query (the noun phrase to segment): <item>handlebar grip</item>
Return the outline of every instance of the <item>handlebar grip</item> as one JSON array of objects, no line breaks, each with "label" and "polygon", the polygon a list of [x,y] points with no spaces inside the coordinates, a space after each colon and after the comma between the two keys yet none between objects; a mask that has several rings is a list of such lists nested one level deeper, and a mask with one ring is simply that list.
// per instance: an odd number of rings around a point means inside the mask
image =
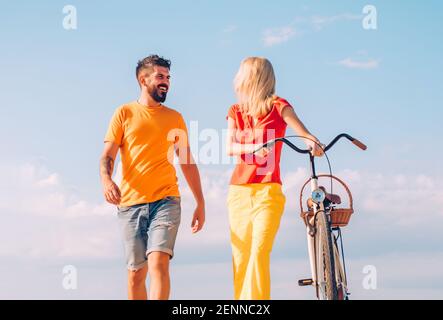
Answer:
[{"label": "handlebar grip", "polygon": [[358,140],[356,139],[355,139],[351,142],[358,147],[363,150],[366,150],[367,148],[367,146]]}]

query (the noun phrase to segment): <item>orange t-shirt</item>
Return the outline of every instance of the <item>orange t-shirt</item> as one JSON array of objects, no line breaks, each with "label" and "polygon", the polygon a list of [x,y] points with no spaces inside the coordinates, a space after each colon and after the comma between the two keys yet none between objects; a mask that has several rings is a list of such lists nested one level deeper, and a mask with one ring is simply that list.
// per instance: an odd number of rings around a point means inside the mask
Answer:
[{"label": "orange t-shirt", "polygon": [[[227,116],[235,120],[235,137],[238,142],[244,144],[262,144],[272,139],[284,137],[287,125],[282,118],[282,110],[286,107],[292,107],[286,100],[277,97],[273,103],[272,108],[268,114],[258,119],[257,123],[253,124],[253,118],[245,113],[241,112],[239,105],[233,105],[229,110]],[[230,184],[235,185],[258,183],[277,183],[282,184],[280,176],[280,163],[282,144],[277,142],[266,157],[262,157],[250,154],[243,154],[239,157],[239,162],[235,168],[231,178]]]},{"label": "orange t-shirt", "polygon": [[120,184],[121,198],[120,206],[130,206],[143,203],[153,202],[168,196],[180,196],[174,164],[174,143],[180,143],[180,147],[188,145],[187,130],[183,117],[179,112],[162,105],[158,107],[148,107],[135,102],[131,102],[120,107],[116,110],[112,118],[104,140],[106,142],[112,142],[120,146],[120,151],[122,166],[122,180]]}]

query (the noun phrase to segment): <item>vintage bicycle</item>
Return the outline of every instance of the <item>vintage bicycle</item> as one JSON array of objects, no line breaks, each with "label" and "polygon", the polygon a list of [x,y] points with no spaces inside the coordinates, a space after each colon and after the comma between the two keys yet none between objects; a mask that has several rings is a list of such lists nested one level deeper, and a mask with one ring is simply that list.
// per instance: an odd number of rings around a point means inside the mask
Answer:
[{"label": "vintage bicycle", "polygon": [[[302,154],[309,154],[311,175],[301,188],[300,199],[301,216],[306,226],[309,258],[312,278],[299,280],[298,285],[303,286],[314,286],[317,298],[323,300],[349,300],[349,294],[346,273],[346,269],[341,228],[348,224],[353,213],[353,199],[349,188],[342,180],[332,174],[331,166],[326,152],[332,148],[341,138],[346,138],[362,150],[367,150],[366,145],[348,134],[344,133],[334,138],[325,148],[319,145],[323,150],[329,165],[329,174],[316,175],[315,159],[310,150],[297,148],[288,138],[297,138],[312,139],[301,136],[288,136],[271,140],[262,145],[256,152],[263,148],[268,148],[278,142],[284,143],[293,150]],[[340,196],[332,193],[334,180],[341,184],[348,194],[349,200],[349,206],[344,208],[338,206],[342,203]],[[319,186],[319,178],[330,178],[330,194],[324,186]],[[303,193],[308,183],[310,184],[311,194],[303,206]]]}]

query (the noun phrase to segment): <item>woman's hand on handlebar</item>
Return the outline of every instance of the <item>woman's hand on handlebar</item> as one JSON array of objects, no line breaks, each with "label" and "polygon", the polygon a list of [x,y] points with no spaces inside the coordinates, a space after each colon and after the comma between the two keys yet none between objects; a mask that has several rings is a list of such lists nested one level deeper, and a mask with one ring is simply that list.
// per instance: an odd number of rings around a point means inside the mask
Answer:
[{"label": "woman's hand on handlebar", "polygon": [[255,149],[253,153],[257,156],[261,157],[265,157],[271,152],[273,145],[274,144],[268,144],[265,148],[264,146],[260,144],[256,144],[255,147]]},{"label": "woman's hand on handlebar", "polygon": [[[327,147],[319,141],[315,136],[312,136],[308,137],[312,139],[313,140],[305,139],[308,149],[311,150],[311,154],[314,156],[320,157],[324,155],[324,151],[321,149]],[[320,146],[321,144],[321,148]]]}]

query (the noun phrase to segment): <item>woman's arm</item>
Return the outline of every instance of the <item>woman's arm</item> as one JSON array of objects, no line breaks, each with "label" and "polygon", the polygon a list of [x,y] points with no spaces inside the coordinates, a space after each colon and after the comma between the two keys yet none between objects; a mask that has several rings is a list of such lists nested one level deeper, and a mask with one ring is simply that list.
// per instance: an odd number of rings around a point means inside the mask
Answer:
[{"label": "woman's arm", "polygon": [[[229,117],[228,118],[228,128],[226,146],[226,151],[229,156],[236,156],[244,154],[248,154],[252,153],[260,147],[261,147],[261,144],[246,144],[238,143],[235,136],[236,128],[235,120]],[[260,156],[265,156],[269,151],[268,149],[262,148],[259,152],[255,153]]]},{"label": "woman's arm", "polygon": [[[308,148],[312,148],[314,156],[322,156],[323,152],[321,148],[316,143],[322,144],[315,136],[311,134],[298,117],[295,112],[293,108],[289,107],[284,107],[282,110],[282,117],[285,122],[295,131],[297,135],[306,137],[312,139],[313,141],[307,139],[303,139],[305,142]],[[318,142],[317,143],[314,142],[314,141]]]}]

